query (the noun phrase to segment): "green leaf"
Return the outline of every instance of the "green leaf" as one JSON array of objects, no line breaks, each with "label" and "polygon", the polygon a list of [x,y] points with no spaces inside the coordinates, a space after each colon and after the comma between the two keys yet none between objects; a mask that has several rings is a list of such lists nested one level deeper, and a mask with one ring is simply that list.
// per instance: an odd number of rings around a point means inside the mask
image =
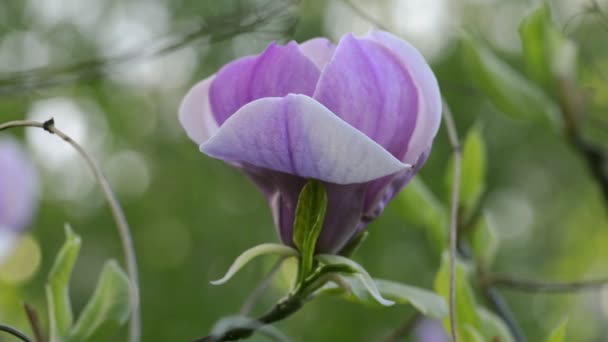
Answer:
[{"label": "green leaf", "polygon": [[471,242],[473,253],[475,257],[482,267],[487,269],[493,262],[497,253],[499,244],[498,235],[496,231],[495,223],[489,213],[484,213],[475,226],[471,238]]},{"label": "green leaf", "polygon": [[325,254],[320,254],[316,256],[319,261],[327,265],[339,265],[343,266],[353,274],[351,275],[360,281],[363,287],[376,302],[384,306],[390,306],[396,303],[395,302],[387,299],[382,296],[374,281],[368,273],[362,266],[350,259],[342,256]]},{"label": "green leaf", "polygon": [[414,177],[405,189],[398,195],[397,200],[401,208],[400,212],[405,220],[412,224],[422,226],[425,230],[432,246],[438,253],[444,250],[446,246],[447,227],[448,217],[447,211],[442,204],[425,184],[420,177]]},{"label": "green leaf", "polygon": [[242,253],[232,264],[225,275],[220,279],[210,282],[214,285],[220,285],[225,283],[229,280],[241,269],[253,259],[262,255],[276,255],[285,257],[298,256],[298,252],[294,249],[285,245],[270,243],[264,243],[251,248]]},{"label": "green leaf", "polygon": [[492,312],[482,307],[477,307],[477,312],[480,318],[482,327],[482,333],[486,341],[514,342],[515,341],[505,323],[497,316]]},{"label": "green leaf", "polygon": [[91,298],[83,310],[73,328],[70,332],[68,342],[78,342],[87,341],[93,338],[107,337],[114,333],[121,326],[127,321],[130,314],[130,291],[129,280],[127,276],[114,260],[106,262],[99,278],[96,288]]},{"label": "green leaf", "polygon": [[[384,298],[394,301],[396,304],[407,305],[411,305],[424,315],[436,319],[444,319],[448,314],[448,309],[445,300],[440,296],[428,290],[388,280],[378,279],[373,279],[377,289]],[[354,302],[367,305],[375,306],[379,305],[378,301],[372,297],[362,282],[357,277],[343,275],[338,278],[332,279],[333,283],[326,284],[317,294],[336,295],[342,295],[347,299]]]},{"label": "green leaf", "polygon": [[564,319],[550,334],[546,341],[549,342],[563,342],[565,339],[566,330],[568,322],[568,319]]},{"label": "green leaf", "polygon": [[444,319],[448,314],[448,309],[446,301],[440,296],[433,292],[426,289],[416,287],[387,280],[379,279],[374,279],[375,282],[380,292],[384,297],[395,301],[396,303],[403,304],[409,303],[426,316],[438,319]]},{"label": "green leaf", "polygon": [[519,32],[522,43],[523,55],[528,76],[538,84],[548,90],[553,91],[555,87],[556,76],[573,78],[576,71],[576,57],[577,53],[575,45],[569,40],[563,36],[559,28],[552,20],[550,6],[547,1],[543,1],[538,7],[525,16],[520,24]]},{"label": "green leaf", "polygon": [[521,75],[515,70],[470,36],[464,34],[461,39],[463,62],[470,75],[475,86],[491,100],[495,106],[505,114],[517,120],[539,123],[558,131],[562,128],[559,119],[559,110],[555,103],[549,99],[541,89]]},{"label": "green leaf", "polygon": [[301,258],[298,280],[302,280],[310,273],[313,267],[313,258],[316,246],[316,243],[322,228],[325,216],[327,205],[327,197],[325,189],[322,183],[317,180],[310,180],[303,188],[299,196],[295,214],[293,242],[300,252]]},{"label": "green leaf", "polygon": [[73,268],[78,256],[81,245],[81,238],[73,232],[70,226],[66,224],[65,229],[66,239],[54,262],[50,272],[46,286],[46,293],[48,306],[51,341],[54,342],[61,341],[67,334],[73,322],[73,317],[69,294],[69,282]]},{"label": "green leaf", "polygon": [[[459,340],[466,341],[470,341],[466,337],[464,327],[468,325],[477,331],[481,331],[481,321],[479,315],[476,310],[477,307],[471,286],[468,279],[467,272],[464,265],[459,261],[456,262],[456,273],[455,277],[456,283],[456,303],[455,307],[457,319],[457,324],[456,329]],[[441,265],[435,279],[435,291],[440,295],[449,303],[450,266],[448,253],[443,253]],[[449,317],[443,320],[446,331],[451,332]]]},{"label": "green leaf", "polygon": [[[463,145],[461,166],[460,181],[459,203],[466,220],[476,210],[479,200],[485,190],[486,168],[486,148],[479,125],[474,125],[468,132]],[[451,193],[453,181],[453,158],[451,158],[445,176],[446,177],[447,193]]]}]

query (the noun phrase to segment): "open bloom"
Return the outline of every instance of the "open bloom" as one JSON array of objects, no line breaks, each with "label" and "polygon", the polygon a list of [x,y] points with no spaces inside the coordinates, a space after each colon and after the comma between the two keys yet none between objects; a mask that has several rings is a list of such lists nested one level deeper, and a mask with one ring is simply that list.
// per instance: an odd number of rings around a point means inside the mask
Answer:
[{"label": "open bloom", "polygon": [[0,265],[12,249],[19,234],[30,224],[37,207],[38,187],[38,181],[37,174],[32,164],[23,152],[17,142],[10,138],[4,136],[0,136]]},{"label": "open bloom", "polygon": [[348,33],[335,45],[321,37],[301,43],[291,42],[284,46],[273,43],[261,54],[237,59],[193,87],[182,102],[180,109],[180,121],[190,138],[200,145],[200,150],[209,156],[223,160],[245,172],[262,191],[270,204],[277,229],[283,242],[292,246],[294,214],[299,192],[309,178],[324,181],[328,196],[328,209],[317,247],[318,252],[337,253],[383,211],[385,206],[408,182],[417,170],[424,164],[439,126],[441,115],[441,100],[437,81],[428,64],[416,49],[401,39],[383,31],[372,31],[362,39]]}]

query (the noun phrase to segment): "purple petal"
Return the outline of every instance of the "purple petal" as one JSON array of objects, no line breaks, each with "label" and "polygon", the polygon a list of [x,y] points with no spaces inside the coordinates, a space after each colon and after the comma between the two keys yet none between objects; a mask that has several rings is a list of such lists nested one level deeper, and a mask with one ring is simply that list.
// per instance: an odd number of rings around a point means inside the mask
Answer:
[{"label": "purple petal", "polygon": [[314,38],[300,44],[299,47],[302,53],[312,61],[316,65],[319,70],[323,70],[332,58],[335,51],[336,47],[331,41],[325,38]]},{"label": "purple petal", "polygon": [[412,165],[419,158],[422,153],[431,147],[432,142],[439,128],[441,118],[442,104],[439,87],[436,79],[430,67],[423,57],[413,46],[399,38],[387,32],[374,30],[369,33],[367,38],[381,44],[392,51],[397,56],[404,67],[409,72],[417,90],[418,97],[418,113],[414,128],[405,157],[401,160]]},{"label": "purple petal", "polygon": [[410,138],[416,124],[416,116],[418,112],[418,93],[409,72],[395,55],[383,45],[369,39],[357,39],[351,33],[342,38],[331,61],[325,68],[319,81],[313,97],[350,124],[384,147],[398,159],[404,158]]},{"label": "purple petal", "polygon": [[430,147],[415,163],[411,168],[404,170],[392,175],[387,176],[369,183],[365,197],[364,208],[364,221],[371,221],[378,217],[383,211],[386,206],[410,181],[425,163],[430,152]]},{"label": "purple petal", "polygon": [[199,145],[208,140],[218,130],[218,125],[212,113],[209,101],[209,88],[215,76],[211,76],[197,84],[191,89],[181,103],[179,110],[179,120],[182,126],[186,131],[189,137]]},{"label": "purple petal", "polygon": [[408,167],[372,140],[346,123],[309,96],[291,94],[283,98],[265,98],[249,103],[232,116],[219,128],[218,132],[200,147],[201,151],[213,157],[232,162],[239,162],[307,178],[313,178],[338,184],[362,183],[400,171]]},{"label": "purple petal", "polygon": [[38,191],[38,180],[36,172],[33,166],[19,146],[14,140],[7,138],[0,138],[0,225],[16,231],[23,230],[31,221],[37,206],[36,202]]},{"label": "purple petal", "polygon": [[314,91],[320,72],[313,62],[303,55],[295,42],[282,46],[272,43],[261,55],[242,58],[227,65],[220,70],[211,84],[210,93],[210,101],[212,110],[217,122],[220,126],[232,115],[243,106],[255,100],[266,97],[282,97],[291,93],[298,94],[311,95]]}]

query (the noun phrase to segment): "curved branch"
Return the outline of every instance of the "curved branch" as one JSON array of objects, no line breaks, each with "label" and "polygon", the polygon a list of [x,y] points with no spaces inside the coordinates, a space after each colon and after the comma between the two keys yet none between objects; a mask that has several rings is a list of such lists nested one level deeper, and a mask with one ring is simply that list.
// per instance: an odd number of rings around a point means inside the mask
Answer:
[{"label": "curved branch", "polygon": [[0,324],[0,331],[4,332],[18,338],[23,341],[26,342],[33,342],[29,337],[22,332],[15,328],[7,325]]},{"label": "curved branch", "polygon": [[127,268],[127,272],[130,280],[130,302],[132,313],[130,323],[130,342],[139,342],[141,337],[141,317],[139,305],[139,289],[138,270],[135,252],[129,226],[124,213],[112,189],[100,168],[92,157],[75,141],[62,131],[55,127],[53,118],[45,122],[26,120],[8,122],[0,125],[0,131],[11,128],[22,127],[32,127],[44,129],[46,131],[57,136],[74,148],[90,168],[100,185],[111,210],[114,219],[117,225],[122,245]]}]

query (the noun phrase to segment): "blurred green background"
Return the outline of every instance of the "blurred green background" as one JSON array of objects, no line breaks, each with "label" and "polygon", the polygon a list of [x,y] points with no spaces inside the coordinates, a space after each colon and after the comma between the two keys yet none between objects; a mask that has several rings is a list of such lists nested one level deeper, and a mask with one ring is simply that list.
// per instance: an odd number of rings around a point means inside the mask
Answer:
[{"label": "blurred green background", "polygon": [[[234,58],[260,52],[271,41],[304,40],[317,36],[329,36],[335,41],[347,31],[362,34],[374,26],[342,1],[302,0],[298,5],[285,1],[139,0],[3,0],[0,4],[0,122],[24,118],[44,120],[54,116],[57,126],[72,135],[99,161],[121,201],[131,224],[140,267],[143,319],[143,341],[188,341],[206,334],[219,318],[234,314],[273,262],[272,258],[257,261],[224,286],[212,287],[208,281],[219,277],[240,252],[259,243],[277,241],[267,203],[246,177],[223,163],[201,155],[176,121],[179,102],[189,87]],[[521,74],[524,69],[517,25],[537,2],[514,0],[358,0],[353,4],[419,48],[431,63],[454,114],[461,138],[476,123],[486,144],[487,173],[481,205],[492,218],[499,240],[499,251],[491,271],[549,280],[572,280],[608,276],[608,227],[605,201],[583,158],[561,135],[527,121],[514,121],[503,114],[473,84],[474,75],[464,69],[458,37],[462,29],[468,30]],[[21,303],[28,302],[44,313],[44,283],[54,256],[64,239],[63,226],[67,221],[83,237],[83,245],[70,290],[78,312],[92,291],[103,262],[109,258],[123,258],[115,225],[97,186],[83,162],[66,145],[39,129],[1,132],[21,137],[42,175],[42,195],[38,217],[13,259],[0,269],[0,321],[29,331]],[[556,25],[579,47],[578,86],[584,91],[588,104],[582,134],[593,143],[608,149],[608,4],[581,0],[550,0]],[[408,188],[369,229],[370,236],[355,257],[372,275],[432,289],[440,258],[425,226],[407,214],[416,211],[406,199]],[[569,318],[567,341],[608,341],[608,288],[571,294],[522,293],[501,290],[530,341],[539,341],[565,317]],[[295,341],[373,341],[385,336],[414,312],[410,307],[369,308],[332,297],[313,301],[278,327]],[[447,203],[449,192],[445,179],[451,152],[443,126],[430,158],[419,176],[441,202]],[[255,312],[270,305],[286,291],[286,281],[282,275]],[[247,24],[260,19],[263,25]]]}]

